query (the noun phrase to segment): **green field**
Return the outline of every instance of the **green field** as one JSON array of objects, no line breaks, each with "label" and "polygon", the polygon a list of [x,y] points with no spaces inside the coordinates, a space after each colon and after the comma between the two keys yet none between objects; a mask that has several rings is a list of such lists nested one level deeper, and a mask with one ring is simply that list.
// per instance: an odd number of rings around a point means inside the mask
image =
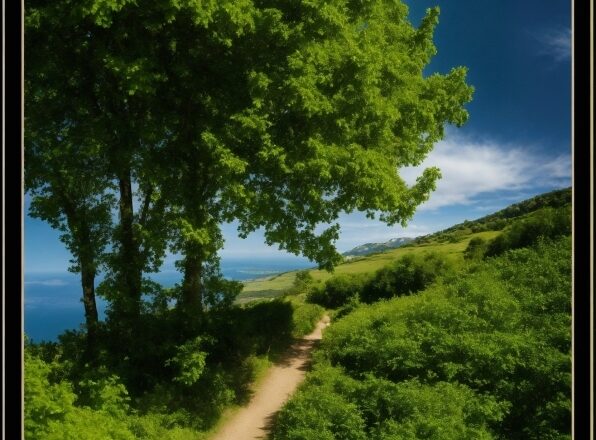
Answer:
[{"label": "green field", "polygon": [[[417,254],[428,252],[437,252],[446,255],[456,263],[463,262],[463,252],[472,238],[477,237],[489,240],[499,235],[501,231],[484,231],[463,236],[456,243],[444,242],[433,242],[402,247],[381,253],[363,257],[357,257],[337,266],[333,273],[322,270],[313,269],[310,272],[315,281],[323,282],[336,274],[347,274],[372,273],[404,255],[412,253]],[[245,303],[257,299],[276,297],[281,295],[292,286],[297,271],[289,271],[269,277],[245,282],[243,291],[237,299],[237,303]]]}]

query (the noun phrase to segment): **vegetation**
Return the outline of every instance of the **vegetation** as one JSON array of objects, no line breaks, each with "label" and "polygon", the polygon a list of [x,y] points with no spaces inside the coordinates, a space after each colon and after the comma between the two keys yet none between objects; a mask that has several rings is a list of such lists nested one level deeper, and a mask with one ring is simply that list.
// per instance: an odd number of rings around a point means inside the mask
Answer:
[{"label": "vegetation", "polygon": [[416,238],[415,243],[420,244],[435,241],[443,242],[448,241],[454,242],[457,238],[472,233],[484,231],[499,231],[511,224],[519,218],[544,208],[551,208],[556,209],[571,205],[571,188],[566,188],[542,194],[509,206],[504,209],[473,221],[465,221],[462,223],[432,234]]},{"label": "vegetation", "polygon": [[[486,231],[468,235],[456,243],[442,242],[431,242],[418,245],[405,246],[389,251],[364,257],[352,259],[336,266],[332,273],[324,270],[310,270],[314,285],[323,283],[333,277],[344,274],[349,275],[361,274],[367,276],[408,254],[419,255],[435,252],[440,254],[447,260],[457,265],[463,263],[463,253],[471,239],[478,238],[488,241],[499,235],[500,231]],[[297,271],[293,271],[267,278],[245,282],[244,287],[238,298],[244,300],[257,297],[263,294],[270,297],[282,295],[292,288]]]},{"label": "vegetation", "polygon": [[549,208],[543,208],[515,222],[505,229],[502,234],[497,237],[490,242],[485,252],[485,256],[493,256],[498,255],[509,249],[515,249],[529,246],[535,243],[541,238],[554,238],[571,234],[571,207],[568,205],[557,209]]},{"label": "vegetation", "polygon": [[[432,41],[439,8],[429,9],[417,28],[408,23],[408,8],[399,1],[238,1],[198,2],[163,0],[144,4],[129,0],[28,1],[25,18],[25,187],[31,198],[30,215],[50,223],[72,255],[72,271],[80,274],[86,325],[83,330],[63,333],[57,343],[25,344],[25,435],[27,439],[205,439],[228,407],[247,403],[254,380],[296,338],[309,333],[328,307],[338,320],[328,332],[307,383],[282,411],[272,436],[277,439],[505,438],[510,439],[568,438],[570,365],[569,190],[552,193],[418,240],[415,245],[344,263],[335,248],[340,213],[358,211],[389,224],[405,224],[434,189],[440,170],[428,167],[411,187],[399,175],[400,168],[419,165],[443,136],[445,124],[464,125],[473,90],[466,82],[466,68],[458,67],[445,74],[422,74],[436,51]],[[262,227],[267,243],[314,260],[320,269],[279,275],[251,292],[262,299],[238,306],[242,284],[221,277],[218,253],[224,244],[220,224],[237,220],[241,238]],[[183,282],[168,290],[146,277],[159,269],[167,252],[178,253]],[[107,321],[98,320],[96,294],[108,301]],[[96,276],[102,271],[106,276],[96,290]]]},{"label": "vegetation", "polygon": [[443,282],[433,284],[417,294],[354,307],[353,311],[335,322],[326,332],[312,372],[300,390],[284,407],[275,426],[273,439],[382,439],[415,438],[456,439],[466,438],[499,439],[570,439],[571,370],[571,240],[564,234],[553,241],[540,239],[529,247],[506,251],[502,255],[465,266],[456,274],[448,272],[442,275]]},{"label": "vegetation", "polygon": [[[407,186],[396,170],[420,163],[444,133],[444,124],[463,125],[469,116],[463,106],[471,100],[473,89],[465,83],[466,69],[460,66],[447,74],[422,75],[435,50],[432,39],[440,11],[431,8],[417,29],[408,22],[405,4],[380,0],[365,4],[316,1],[263,3],[224,1],[207,4],[166,0],[148,6],[132,1],[92,0],[76,7],[68,0],[49,3],[30,0],[26,16],[26,188],[33,196],[31,214],[62,230],[82,278],[89,304],[87,324],[90,337],[97,321],[92,305],[94,280],[99,268],[107,272],[99,292],[110,301],[110,319],[120,324],[118,338],[126,347],[137,344],[130,329],[136,327],[148,289],[144,274],[158,270],[167,249],[183,256],[178,265],[184,276],[176,300],[179,309],[193,318],[204,308],[210,278],[220,277],[217,253],[223,245],[220,223],[237,220],[241,237],[262,227],[267,243],[307,257],[329,270],[342,259],[333,245],[338,236],[337,218],[341,212],[362,211],[389,224],[406,223],[434,188],[440,172],[435,168],[426,169],[414,185]],[[321,233],[315,231],[323,224],[331,225]],[[111,212],[118,212],[118,222],[112,221]]]},{"label": "vegetation", "polygon": [[[64,333],[58,345],[28,348],[27,362],[40,368],[26,371],[27,438],[87,438],[89,426],[102,425],[104,438],[184,436],[183,430],[204,431],[214,424],[225,405],[241,401],[252,375],[251,360],[285,347],[293,336],[307,332],[323,309],[281,300],[234,307],[241,285],[221,278],[218,253],[223,245],[220,224],[236,220],[241,238],[262,227],[267,243],[309,258],[328,271],[343,258],[335,249],[340,212],[362,211],[389,224],[405,224],[428,197],[441,173],[435,168],[426,169],[414,185],[408,186],[399,175],[399,168],[420,164],[444,134],[444,124],[464,125],[473,90],[466,82],[466,68],[458,67],[445,74],[422,75],[436,50],[432,40],[440,11],[430,8],[417,29],[409,23],[405,4],[380,0],[364,4],[346,1],[257,2],[243,1],[194,2],[166,0],[141,4],[135,1],[90,0],[85,2],[29,0],[25,16],[25,118],[25,188],[31,196],[31,214],[58,229],[73,258],[71,270],[80,273],[86,324],[84,331]],[[169,290],[149,280],[147,274],[159,270],[167,251],[178,254],[183,281]],[[108,300],[107,321],[98,321],[96,294]],[[301,292],[310,280],[298,277],[293,294]],[[96,277],[101,271],[106,276],[96,290]]]},{"label": "vegetation", "polygon": [[[99,350],[103,355],[101,367],[90,368],[81,354],[85,346],[84,333],[68,332],[60,337],[59,343],[27,344],[25,350],[25,438],[84,439],[88,438],[125,439],[176,439],[201,438],[214,426],[224,410],[230,406],[245,404],[250,395],[250,386],[264,365],[277,358],[294,339],[311,332],[325,310],[320,306],[279,299],[273,301],[255,302],[243,307],[235,306],[206,315],[201,328],[195,328],[196,337],[186,337],[181,345],[177,343],[179,332],[190,333],[188,329],[181,328],[174,311],[159,320],[147,318],[141,347],[135,350],[135,359],[115,359],[110,356],[112,349],[101,343]],[[133,372],[129,365],[133,363],[144,366]]]},{"label": "vegetation", "polygon": [[[247,402],[251,382],[292,340],[310,332],[326,308],[334,308],[334,324],[327,332],[307,382],[280,414],[273,436],[280,439],[350,438],[568,438],[570,378],[570,213],[568,205],[557,209],[544,208],[516,219],[502,233],[486,232],[471,234],[456,243],[424,244],[395,250],[338,266],[337,275],[319,278],[318,271],[298,271],[284,298],[209,308],[193,329],[162,301],[172,294],[161,290],[145,305],[142,346],[126,363],[111,356],[109,324],[99,324],[99,368],[90,369],[84,354],[85,334],[77,332],[62,334],[59,344],[27,345],[25,375],[27,438],[87,438],[91,425],[100,422],[105,438],[202,438],[216,423],[225,408]],[[502,243],[498,257],[486,255],[492,243]],[[133,375],[129,366],[133,363],[144,367]]]}]

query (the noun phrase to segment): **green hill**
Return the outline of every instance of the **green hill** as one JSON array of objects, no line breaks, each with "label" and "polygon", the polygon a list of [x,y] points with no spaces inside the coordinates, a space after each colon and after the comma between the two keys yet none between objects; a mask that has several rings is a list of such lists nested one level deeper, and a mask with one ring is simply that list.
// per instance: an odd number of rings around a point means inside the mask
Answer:
[{"label": "green hill", "polygon": [[[332,278],[316,270],[297,278],[301,281],[310,280],[304,299],[309,303],[325,307],[333,323],[324,333],[305,382],[277,414],[271,439],[276,440],[313,440],[338,438],[360,440],[421,439],[488,439],[534,440],[571,438],[571,330],[572,264],[570,191],[566,190],[549,193],[511,206],[492,215],[433,234],[415,244],[339,266]],[[495,226],[501,230],[476,230]],[[325,283],[311,284],[325,278]]]},{"label": "green hill", "polygon": [[[353,274],[370,273],[376,271],[407,254],[415,254],[435,252],[444,254],[456,264],[463,262],[463,254],[471,240],[477,238],[488,241],[499,235],[504,228],[512,224],[514,220],[528,216],[537,211],[544,208],[557,208],[571,204],[571,187],[542,194],[512,205],[506,208],[473,221],[466,221],[441,231],[418,238],[397,248],[371,255],[354,257],[336,267],[333,274],[324,270],[312,269],[310,273],[316,282],[323,282],[335,275],[342,274]],[[297,271],[291,271],[268,277],[244,282],[244,288],[236,301],[243,303],[257,299],[281,296],[292,288]]]},{"label": "green hill", "polygon": [[556,190],[536,196],[518,203],[509,206],[496,212],[472,221],[466,221],[437,232],[416,238],[414,243],[424,243],[434,240],[445,241],[469,232],[496,231],[501,230],[508,225],[515,219],[546,207],[557,208],[571,204],[572,200],[572,196],[571,187],[563,189]]}]

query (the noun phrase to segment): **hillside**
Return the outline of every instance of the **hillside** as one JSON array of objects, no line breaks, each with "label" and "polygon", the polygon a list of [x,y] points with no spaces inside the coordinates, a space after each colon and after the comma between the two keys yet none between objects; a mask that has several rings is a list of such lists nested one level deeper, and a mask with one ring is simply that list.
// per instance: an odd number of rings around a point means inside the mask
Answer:
[{"label": "hillside", "polygon": [[[316,282],[324,282],[335,274],[356,274],[374,272],[406,254],[413,254],[429,252],[438,252],[446,255],[455,262],[463,262],[463,254],[470,241],[476,238],[488,241],[500,234],[502,230],[516,219],[526,217],[542,208],[557,208],[571,204],[571,187],[542,194],[512,205],[496,212],[472,221],[467,221],[437,232],[414,239],[395,248],[364,256],[355,256],[336,267],[333,274],[323,270],[313,269],[309,271]],[[243,290],[237,300],[240,304],[259,298],[270,298],[282,295],[292,287],[297,271],[290,271],[269,277],[245,282]]]},{"label": "hillside", "polygon": [[453,228],[449,235],[437,235],[426,243],[413,244],[381,255],[400,255],[380,269],[373,270],[373,257],[364,257],[348,271],[341,270],[321,283],[320,273],[314,271],[296,278],[303,284],[305,302],[325,307],[333,324],[325,332],[305,382],[279,412],[272,430],[271,440],[310,440],[343,438],[357,440],[418,439],[501,439],[522,440],[569,439],[571,429],[571,207],[564,194],[543,198],[496,213],[492,218],[508,220],[502,230],[474,232],[469,228]]},{"label": "hillside", "polygon": [[443,240],[448,239],[455,234],[456,237],[458,233],[477,232],[491,230],[495,231],[501,230],[515,219],[547,207],[556,208],[572,204],[572,196],[571,187],[563,189],[556,190],[538,195],[520,202],[516,203],[496,212],[472,221],[466,221],[437,232],[416,238],[414,243],[422,243],[430,241],[434,239]]},{"label": "hillside", "polygon": [[322,296],[307,295],[307,300],[334,299],[332,325],[326,330],[305,383],[277,415],[271,440],[311,440],[340,438],[359,440],[417,439],[503,439],[522,440],[569,439],[571,428],[571,252],[570,227],[565,227],[548,239],[538,239],[528,246],[512,248],[494,258],[480,259],[458,268],[446,267],[434,280],[428,279],[412,291],[404,285],[414,269],[432,269],[441,259],[420,258],[409,266],[402,260],[362,284],[362,277],[344,277],[326,285]]}]

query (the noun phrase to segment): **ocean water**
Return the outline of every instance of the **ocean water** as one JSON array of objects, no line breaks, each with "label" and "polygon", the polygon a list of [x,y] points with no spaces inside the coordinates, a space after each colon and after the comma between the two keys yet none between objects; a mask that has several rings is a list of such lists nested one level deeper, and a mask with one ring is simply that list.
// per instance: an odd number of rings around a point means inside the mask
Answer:
[{"label": "ocean water", "polygon": [[[34,342],[49,341],[56,341],[59,334],[69,329],[79,329],[84,322],[84,311],[81,299],[82,291],[79,275],[66,272],[26,273],[25,272],[23,306],[25,334]],[[224,276],[229,279],[241,281],[269,276],[286,271],[310,268],[314,266],[312,262],[300,259],[277,259],[270,259],[222,260],[221,267]],[[165,270],[157,274],[151,274],[150,278],[166,287],[170,287],[181,281],[181,274],[173,270]],[[105,319],[106,302],[97,296],[97,303],[99,318]],[[96,285],[101,280],[99,276],[96,280]]]}]

